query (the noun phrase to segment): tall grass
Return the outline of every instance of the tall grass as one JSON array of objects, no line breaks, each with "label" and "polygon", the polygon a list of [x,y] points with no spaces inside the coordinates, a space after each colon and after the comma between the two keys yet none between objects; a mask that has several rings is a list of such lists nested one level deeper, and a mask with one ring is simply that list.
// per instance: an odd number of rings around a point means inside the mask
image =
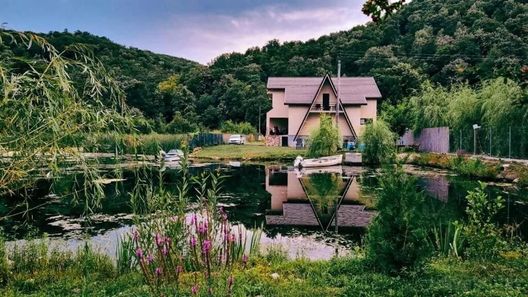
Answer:
[{"label": "tall grass", "polygon": [[168,151],[171,149],[181,149],[188,140],[189,136],[185,134],[156,134],[158,133],[136,135],[128,134],[107,133],[101,134],[93,135],[85,148],[89,151],[96,152],[106,152],[122,154],[142,154],[155,155],[159,154],[160,150]]}]

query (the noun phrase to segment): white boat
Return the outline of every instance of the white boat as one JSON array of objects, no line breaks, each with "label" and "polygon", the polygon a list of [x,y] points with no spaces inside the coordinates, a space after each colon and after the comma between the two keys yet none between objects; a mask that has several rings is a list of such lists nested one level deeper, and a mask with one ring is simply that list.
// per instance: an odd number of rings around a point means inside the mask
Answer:
[{"label": "white boat", "polygon": [[163,156],[163,160],[165,163],[180,162],[184,155],[183,151],[182,151],[178,149],[171,149],[168,153],[164,153]]},{"label": "white boat", "polygon": [[342,154],[338,155],[311,159],[303,159],[302,157],[298,156],[294,162],[294,167],[310,168],[315,167],[321,167],[334,166],[342,164],[343,158]]}]

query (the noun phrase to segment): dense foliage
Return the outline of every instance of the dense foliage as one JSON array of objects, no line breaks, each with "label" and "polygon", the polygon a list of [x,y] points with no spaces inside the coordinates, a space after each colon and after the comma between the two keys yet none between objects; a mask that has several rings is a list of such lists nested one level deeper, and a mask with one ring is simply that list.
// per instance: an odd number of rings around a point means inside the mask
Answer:
[{"label": "dense foliage", "polygon": [[387,170],[380,182],[380,188],[377,195],[377,202],[376,206],[378,213],[368,230],[367,243],[366,249],[368,258],[376,268],[389,272],[398,272],[405,268],[410,268],[420,264],[431,253],[431,248],[427,239],[427,218],[423,210],[425,198],[424,192],[418,192],[415,178],[408,175],[400,168]]},{"label": "dense foliage", "polygon": [[[218,128],[223,121],[248,122],[256,127],[271,105],[266,93],[265,83],[268,76],[314,76],[334,73],[338,59],[342,60],[342,73],[347,76],[374,75],[386,102],[384,109],[413,94],[426,79],[445,86],[455,82],[465,82],[472,85],[487,79],[503,76],[519,83],[526,81],[528,74],[528,47],[526,27],[527,5],[518,0],[499,1],[495,0],[460,0],[437,1],[415,0],[392,12],[383,22],[372,23],[304,42],[295,41],[282,43],[274,39],[262,47],[249,48],[245,53],[227,53],[218,57],[207,67],[182,59],[120,46],[103,37],[98,37],[85,32],[53,32],[45,36],[60,50],[74,43],[84,44],[91,47],[107,68],[112,70],[126,93],[127,103],[148,117],[155,129],[160,121],[168,124],[176,117],[174,130],[181,132],[200,128]],[[7,48],[0,48],[1,55],[22,56],[26,59],[33,59],[37,52],[28,55],[18,46]],[[377,4],[387,1],[368,1]],[[182,116],[189,123],[181,123]]]},{"label": "dense foliage", "polygon": [[363,156],[365,162],[371,164],[376,164],[387,163],[394,160],[396,150],[395,149],[395,144],[396,138],[394,134],[383,120],[379,120],[367,125],[364,130],[360,140],[363,145],[364,143]]},{"label": "dense foliage", "polygon": [[[16,32],[12,33],[0,31],[0,50],[10,46],[22,47],[26,53],[31,52],[40,55],[30,60],[24,60],[5,53],[0,60],[0,87],[2,95],[0,102],[0,151],[6,158],[1,161],[0,172],[0,192],[8,192],[32,182],[39,177],[37,171],[51,178],[61,171],[60,164],[67,162],[77,164],[88,176],[95,177],[98,173],[86,166],[86,161],[76,149],[64,150],[64,144],[77,148],[83,145],[86,135],[112,130],[118,132],[127,131],[130,126],[127,108],[123,101],[121,90],[102,65],[84,47],[78,46],[66,47],[61,51],[50,44],[40,36]],[[100,199],[101,189],[96,185],[87,185],[87,191],[94,191]],[[77,78],[76,83],[69,80],[74,74]]]},{"label": "dense foliage", "polygon": [[317,157],[334,155],[338,150],[340,146],[340,138],[338,129],[334,122],[333,118],[329,116],[322,114],[320,118],[320,124],[318,128],[311,132],[310,136],[308,152],[308,157]]},{"label": "dense foliage", "polygon": [[[528,105],[524,103],[528,94],[519,83],[509,79],[501,78],[487,80],[476,86],[471,86],[466,83],[458,83],[445,87],[427,82],[423,83],[418,93],[395,106],[388,109],[384,116],[400,133],[404,132],[403,127],[409,127],[419,132],[422,128],[447,126],[454,132],[452,144],[457,148],[473,148],[473,124],[481,125],[481,131],[477,131],[480,135],[477,149],[478,153],[485,147],[487,152],[491,151],[493,155],[509,155],[509,140],[510,127],[512,132],[511,143],[514,156],[528,156]],[[488,147],[491,140],[492,148]],[[489,133],[493,134],[489,140]]]}]

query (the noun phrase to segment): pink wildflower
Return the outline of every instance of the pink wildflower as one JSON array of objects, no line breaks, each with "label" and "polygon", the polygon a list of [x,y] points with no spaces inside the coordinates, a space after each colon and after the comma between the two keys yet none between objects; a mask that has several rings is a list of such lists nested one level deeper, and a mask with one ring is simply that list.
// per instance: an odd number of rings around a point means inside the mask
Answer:
[{"label": "pink wildflower", "polygon": [[158,267],[155,269],[155,274],[159,277],[162,273],[162,268]]},{"label": "pink wildflower", "polygon": [[168,249],[166,245],[164,245],[162,249],[162,254],[163,256],[167,256],[168,254]]},{"label": "pink wildflower", "polygon": [[211,250],[212,244],[211,246],[211,241],[207,240],[206,239],[203,243],[202,248],[203,253],[207,253]]},{"label": "pink wildflower", "polygon": [[133,236],[133,240],[136,241],[139,239],[140,235],[137,229],[135,229],[132,234]]},{"label": "pink wildflower", "polygon": [[205,229],[203,224],[200,222],[198,225],[198,233],[202,234],[206,232],[204,231],[207,229]]},{"label": "pink wildflower", "polygon": [[163,236],[162,236],[158,233],[156,233],[155,236],[155,240],[157,245],[160,246],[163,244]]},{"label": "pink wildflower", "polygon": [[147,261],[150,265],[154,260],[154,259],[152,255],[150,254],[148,254],[147,257]]},{"label": "pink wildflower", "polygon": [[138,247],[136,250],[136,256],[141,259],[143,256],[143,251],[142,249]]},{"label": "pink wildflower", "polygon": [[197,285],[194,285],[191,289],[192,294],[195,295],[197,294],[199,289]]},{"label": "pink wildflower", "polygon": [[193,236],[191,236],[190,243],[191,247],[195,247],[196,245],[196,238]]}]

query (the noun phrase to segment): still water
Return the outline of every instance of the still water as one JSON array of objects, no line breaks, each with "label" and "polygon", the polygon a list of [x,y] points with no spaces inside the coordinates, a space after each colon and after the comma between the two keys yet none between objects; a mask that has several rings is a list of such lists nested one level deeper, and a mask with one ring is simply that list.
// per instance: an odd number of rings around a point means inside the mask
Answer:
[{"label": "still water", "polygon": [[[366,228],[376,214],[374,192],[378,186],[379,170],[371,168],[339,166],[320,170],[293,170],[285,165],[231,163],[192,164],[191,174],[196,175],[206,170],[219,170],[226,176],[219,202],[225,209],[231,221],[247,228],[262,227],[264,232],[261,241],[262,248],[281,246],[292,257],[307,257],[313,259],[325,259],[346,253],[360,243]],[[139,183],[148,183],[155,188],[161,184],[165,189],[176,191],[176,184],[179,178],[178,169],[148,167],[140,169],[103,169],[105,198],[100,209],[88,218],[83,216],[84,206],[82,196],[78,194],[82,184],[82,177],[77,174],[69,174],[53,181],[44,179],[31,189],[1,198],[0,216],[5,217],[0,223],[11,244],[22,242],[24,238],[48,235],[51,247],[74,249],[88,241],[96,248],[110,255],[114,255],[117,241],[121,235],[130,231],[132,222],[130,199],[132,189]],[[408,166],[404,170],[418,177],[419,187],[427,193],[426,208],[427,214],[432,220],[440,222],[464,218],[465,194],[477,185],[476,181],[462,178],[445,171]],[[494,184],[487,188],[490,195],[502,195],[508,203],[498,218],[498,223],[516,226],[516,232],[526,239],[528,234],[528,193],[509,185]],[[21,196],[28,197],[26,203],[21,203]]]}]

